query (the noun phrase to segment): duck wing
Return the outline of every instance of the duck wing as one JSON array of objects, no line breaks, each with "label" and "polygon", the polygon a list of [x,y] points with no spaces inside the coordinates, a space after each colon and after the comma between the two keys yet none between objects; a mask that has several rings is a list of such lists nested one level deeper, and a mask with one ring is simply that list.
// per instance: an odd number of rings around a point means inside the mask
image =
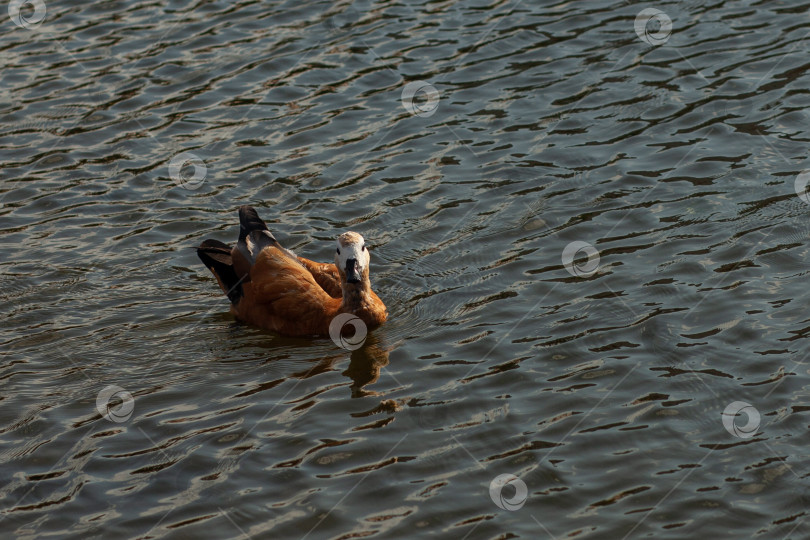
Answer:
[{"label": "duck wing", "polygon": [[239,238],[231,253],[233,265],[237,274],[249,281],[251,267],[255,264],[258,254],[267,247],[274,247],[280,250],[293,260],[297,260],[296,254],[280,245],[268,228],[266,224],[258,215],[255,209],[249,206],[243,206],[239,208],[240,228]]},{"label": "duck wing", "polygon": [[299,256],[297,259],[313,276],[315,280],[331,297],[338,298],[342,297],[341,279],[336,265],[327,263],[318,263]]},{"label": "duck wing", "polygon": [[337,298],[342,297],[341,279],[335,264],[322,264],[297,256],[293,251],[283,247],[275,238],[265,223],[258,215],[255,209],[249,206],[243,206],[239,208],[240,226],[240,232],[238,241],[232,252],[232,259],[237,276],[242,277],[247,281],[251,280],[251,268],[255,265],[258,254],[266,248],[271,247],[276,249],[311,273],[316,283],[332,297]]},{"label": "duck wing", "polygon": [[268,246],[260,251],[250,271],[251,282],[243,285],[244,296],[235,308],[239,317],[253,324],[289,335],[303,335],[328,334],[329,324],[340,308],[341,298],[332,298],[316,281],[312,274],[294,258],[289,257],[286,251],[275,246]]},{"label": "duck wing", "polygon": [[232,247],[213,239],[205,239],[197,249],[197,254],[202,261],[209,269],[217,280],[219,285],[222,290],[235,305],[241,298],[243,293],[242,286],[243,281],[234,269],[232,258]]}]

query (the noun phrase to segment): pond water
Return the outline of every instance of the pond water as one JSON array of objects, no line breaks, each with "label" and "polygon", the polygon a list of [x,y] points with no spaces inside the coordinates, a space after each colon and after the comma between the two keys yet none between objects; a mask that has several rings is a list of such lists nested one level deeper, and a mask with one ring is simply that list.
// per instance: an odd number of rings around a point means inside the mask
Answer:
[{"label": "pond water", "polygon": [[[491,0],[412,2],[111,1],[88,4],[36,0],[0,21],[0,211],[2,324],[0,370],[0,530],[5,538],[674,538],[715,537],[808,538],[809,318],[807,306],[808,165],[810,6],[799,2],[549,2]],[[252,204],[284,245],[311,259],[330,261],[339,232],[360,231],[371,248],[373,287],[388,306],[390,319],[353,352],[325,339],[290,339],[239,323],[193,248],[206,237],[233,243],[238,231],[237,207]]]}]

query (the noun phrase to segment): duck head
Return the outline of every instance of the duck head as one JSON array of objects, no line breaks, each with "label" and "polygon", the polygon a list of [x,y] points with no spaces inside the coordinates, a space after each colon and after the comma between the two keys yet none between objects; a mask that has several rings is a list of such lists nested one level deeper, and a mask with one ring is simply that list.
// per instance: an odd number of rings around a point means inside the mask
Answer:
[{"label": "duck head", "polygon": [[369,264],[370,260],[369,253],[365,245],[365,241],[361,235],[355,232],[345,232],[338,237],[337,242],[337,248],[335,256],[335,263],[339,271],[343,283],[358,284],[362,282],[368,282],[369,276]]}]

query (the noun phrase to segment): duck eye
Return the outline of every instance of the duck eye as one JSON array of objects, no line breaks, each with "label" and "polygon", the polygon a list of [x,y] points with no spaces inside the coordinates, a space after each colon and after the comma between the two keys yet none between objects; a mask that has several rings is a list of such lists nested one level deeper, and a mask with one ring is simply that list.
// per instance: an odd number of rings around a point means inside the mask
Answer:
[{"label": "duck eye", "polygon": [[340,255],[340,250],[341,249],[337,248],[337,254]]},{"label": "duck eye", "polygon": [[362,250],[365,251],[366,249],[365,243],[362,247]]}]

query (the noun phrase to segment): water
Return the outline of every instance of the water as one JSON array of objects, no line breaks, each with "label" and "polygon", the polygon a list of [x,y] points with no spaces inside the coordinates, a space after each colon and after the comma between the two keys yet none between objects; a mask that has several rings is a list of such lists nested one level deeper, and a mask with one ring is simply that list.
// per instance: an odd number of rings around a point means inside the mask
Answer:
[{"label": "water", "polygon": [[[9,18],[0,23],[3,58],[0,112],[3,355],[0,366],[0,528],[4,537],[115,538],[577,538],[807,537],[808,364],[807,197],[802,189],[808,162],[808,5],[799,3],[729,2],[614,3],[610,2],[254,2],[140,3],[124,0],[86,5],[47,1],[45,19],[26,6],[20,28]],[[206,237],[234,241],[238,205],[253,204],[285,245],[314,260],[331,260],[335,235],[350,228],[364,234],[371,249],[373,286],[389,307],[390,321],[370,334],[363,349],[348,353],[328,339],[287,339],[234,322],[213,279],[190,249]],[[661,10],[673,23],[658,15],[635,31],[636,16],[646,7]],[[100,394],[122,418],[104,418],[96,408]],[[737,401],[751,406],[737,417],[721,415]],[[493,481],[502,474],[520,477],[500,491]]]}]

